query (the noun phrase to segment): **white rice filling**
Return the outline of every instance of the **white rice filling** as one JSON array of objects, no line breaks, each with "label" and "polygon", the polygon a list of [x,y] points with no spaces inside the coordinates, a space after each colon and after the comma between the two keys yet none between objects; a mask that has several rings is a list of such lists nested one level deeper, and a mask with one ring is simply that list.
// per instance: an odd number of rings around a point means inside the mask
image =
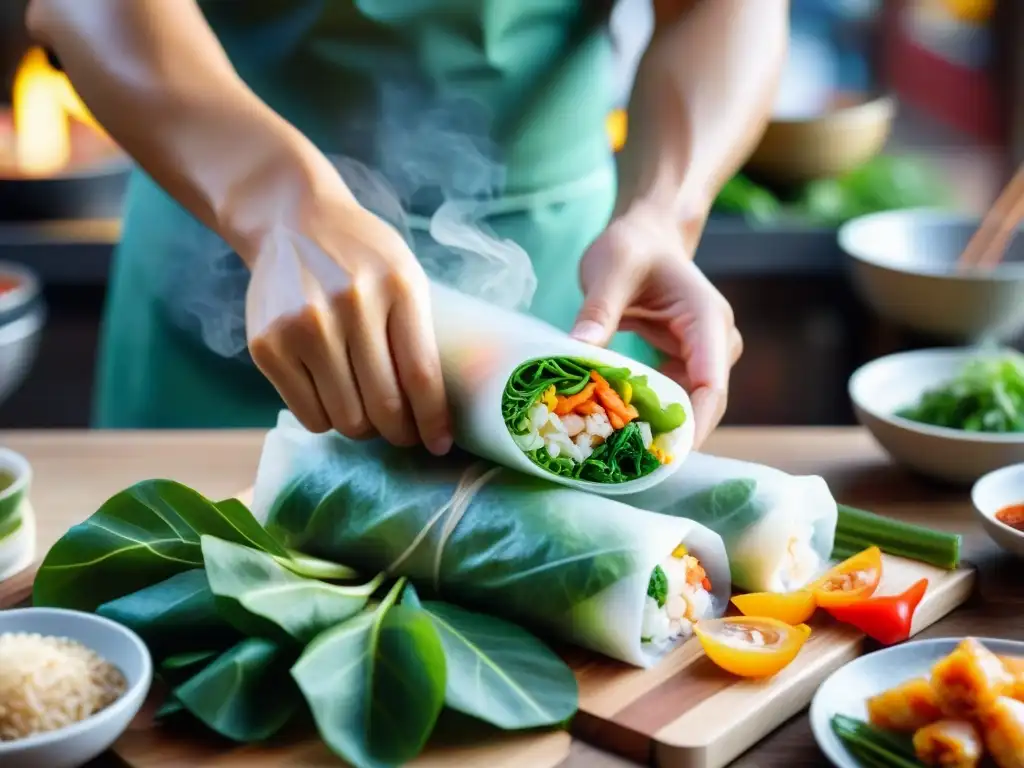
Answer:
[{"label": "white rice filling", "polygon": [[818,573],[822,567],[822,559],[812,545],[813,531],[809,529],[800,535],[790,537],[785,552],[779,565],[772,576],[768,591],[787,593],[806,586]]},{"label": "white rice filling", "polygon": [[667,578],[668,588],[664,605],[659,606],[657,600],[649,595],[645,597],[641,631],[641,641],[661,645],[689,638],[693,633],[693,625],[710,614],[712,607],[711,595],[705,588],[687,583],[688,561],[697,562],[691,557],[678,558],[670,555],[660,565]]},{"label": "white rice filling", "polygon": [[[606,440],[616,431],[604,411],[584,416],[573,413],[561,416],[550,411],[544,402],[537,402],[528,411],[526,430],[523,434],[513,435],[513,439],[522,451],[530,453],[543,447],[551,458],[566,457],[576,463],[581,463],[590,457],[596,447]],[[671,447],[667,434],[654,439],[649,423],[637,421],[638,426],[644,439],[644,446],[649,449],[653,444],[669,455]]]}]

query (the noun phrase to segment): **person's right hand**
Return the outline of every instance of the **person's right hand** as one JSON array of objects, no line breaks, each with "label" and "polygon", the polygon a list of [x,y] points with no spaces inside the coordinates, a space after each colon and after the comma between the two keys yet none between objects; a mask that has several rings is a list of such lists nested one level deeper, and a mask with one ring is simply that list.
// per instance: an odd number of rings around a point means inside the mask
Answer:
[{"label": "person's right hand", "polygon": [[341,193],[333,199],[323,195],[302,211],[300,226],[278,227],[265,234],[250,265],[252,274],[246,301],[246,326],[249,349],[254,362],[278,390],[288,408],[307,429],[319,433],[333,429],[356,440],[378,434],[397,446],[409,446],[421,442],[434,454],[445,454],[452,445],[447,405],[431,315],[428,280],[409,247],[393,227]]}]

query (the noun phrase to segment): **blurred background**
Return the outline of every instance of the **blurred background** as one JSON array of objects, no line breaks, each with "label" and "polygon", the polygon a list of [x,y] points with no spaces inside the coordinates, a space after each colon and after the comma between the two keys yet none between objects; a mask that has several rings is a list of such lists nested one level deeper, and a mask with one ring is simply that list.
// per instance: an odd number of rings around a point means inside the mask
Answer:
[{"label": "blurred background", "polygon": [[[791,54],[771,126],[745,168],[721,193],[698,252],[697,261],[733,305],[746,350],[733,376],[727,424],[828,425],[855,423],[846,390],[849,374],[865,361],[887,353],[936,343],[880,318],[857,290],[836,232],[846,221],[878,211],[919,206],[945,206],[982,213],[1024,158],[1024,0],[793,0]],[[68,82],[24,33],[22,0],[4,0],[0,10],[0,263],[0,428],[72,428],[88,426],[97,339],[110,257],[119,232],[119,211],[129,164],[88,118]],[[620,108],[627,100],[635,65],[651,32],[651,0],[619,0],[612,21],[620,62]],[[609,141],[618,147],[629,133],[622,111],[614,105],[608,116]]]}]

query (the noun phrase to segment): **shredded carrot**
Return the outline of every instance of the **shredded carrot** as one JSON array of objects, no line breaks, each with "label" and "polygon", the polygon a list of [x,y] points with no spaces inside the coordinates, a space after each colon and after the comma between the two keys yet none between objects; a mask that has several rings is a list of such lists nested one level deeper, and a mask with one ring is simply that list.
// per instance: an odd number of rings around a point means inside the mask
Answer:
[{"label": "shredded carrot", "polygon": [[611,426],[616,430],[620,430],[624,428],[627,422],[617,413],[613,410],[608,409],[607,414]]},{"label": "shredded carrot", "polygon": [[701,586],[706,590],[710,592],[712,588],[710,580],[705,576],[701,581]]},{"label": "shredded carrot", "polygon": [[574,395],[566,396],[558,396],[556,406],[553,412],[557,415],[562,416],[572,413],[575,408],[591,399],[597,387],[596,383],[590,383],[585,386],[583,390]]},{"label": "shredded carrot", "polygon": [[[596,394],[598,400],[608,413],[614,427],[619,430],[639,415],[635,407],[624,403],[621,397],[599,373],[592,371],[591,378],[596,385]],[[621,424],[617,426],[613,416],[617,416]]]},{"label": "shredded carrot", "polygon": [[574,410],[575,413],[583,416],[604,413],[604,409],[596,402],[592,400],[588,400],[576,406]]}]

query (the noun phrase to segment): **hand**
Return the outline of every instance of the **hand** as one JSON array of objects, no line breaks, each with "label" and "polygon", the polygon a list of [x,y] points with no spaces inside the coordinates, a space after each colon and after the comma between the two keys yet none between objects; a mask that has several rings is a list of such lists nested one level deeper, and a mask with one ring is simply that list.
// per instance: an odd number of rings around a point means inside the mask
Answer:
[{"label": "hand", "polygon": [[682,229],[673,218],[650,211],[635,211],[614,221],[586,252],[579,267],[585,302],[572,335],[580,340],[600,345],[606,344],[617,330],[635,332],[668,357],[661,370],[689,392],[694,410],[696,430],[695,444],[699,447],[721,419],[726,409],[730,370],[742,353],[743,345],[730,305],[692,261],[692,249],[685,243]]},{"label": "hand", "polygon": [[357,440],[379,434],[395,445],[409,446],[422,441],[432,453],[443,454],[451,447],[447,405],[431,317],[428,280],[406,243],[392,227],[359,205],[347,194],[325,195],[321,190],[315,201],[304,206],[299,227],[279,226],[263,236],[251,265],[252,273],[246,300],[246,325],[249,348],[254,362],[277,389],[289,409],[308,430],[320,433],[332,429]]}]

